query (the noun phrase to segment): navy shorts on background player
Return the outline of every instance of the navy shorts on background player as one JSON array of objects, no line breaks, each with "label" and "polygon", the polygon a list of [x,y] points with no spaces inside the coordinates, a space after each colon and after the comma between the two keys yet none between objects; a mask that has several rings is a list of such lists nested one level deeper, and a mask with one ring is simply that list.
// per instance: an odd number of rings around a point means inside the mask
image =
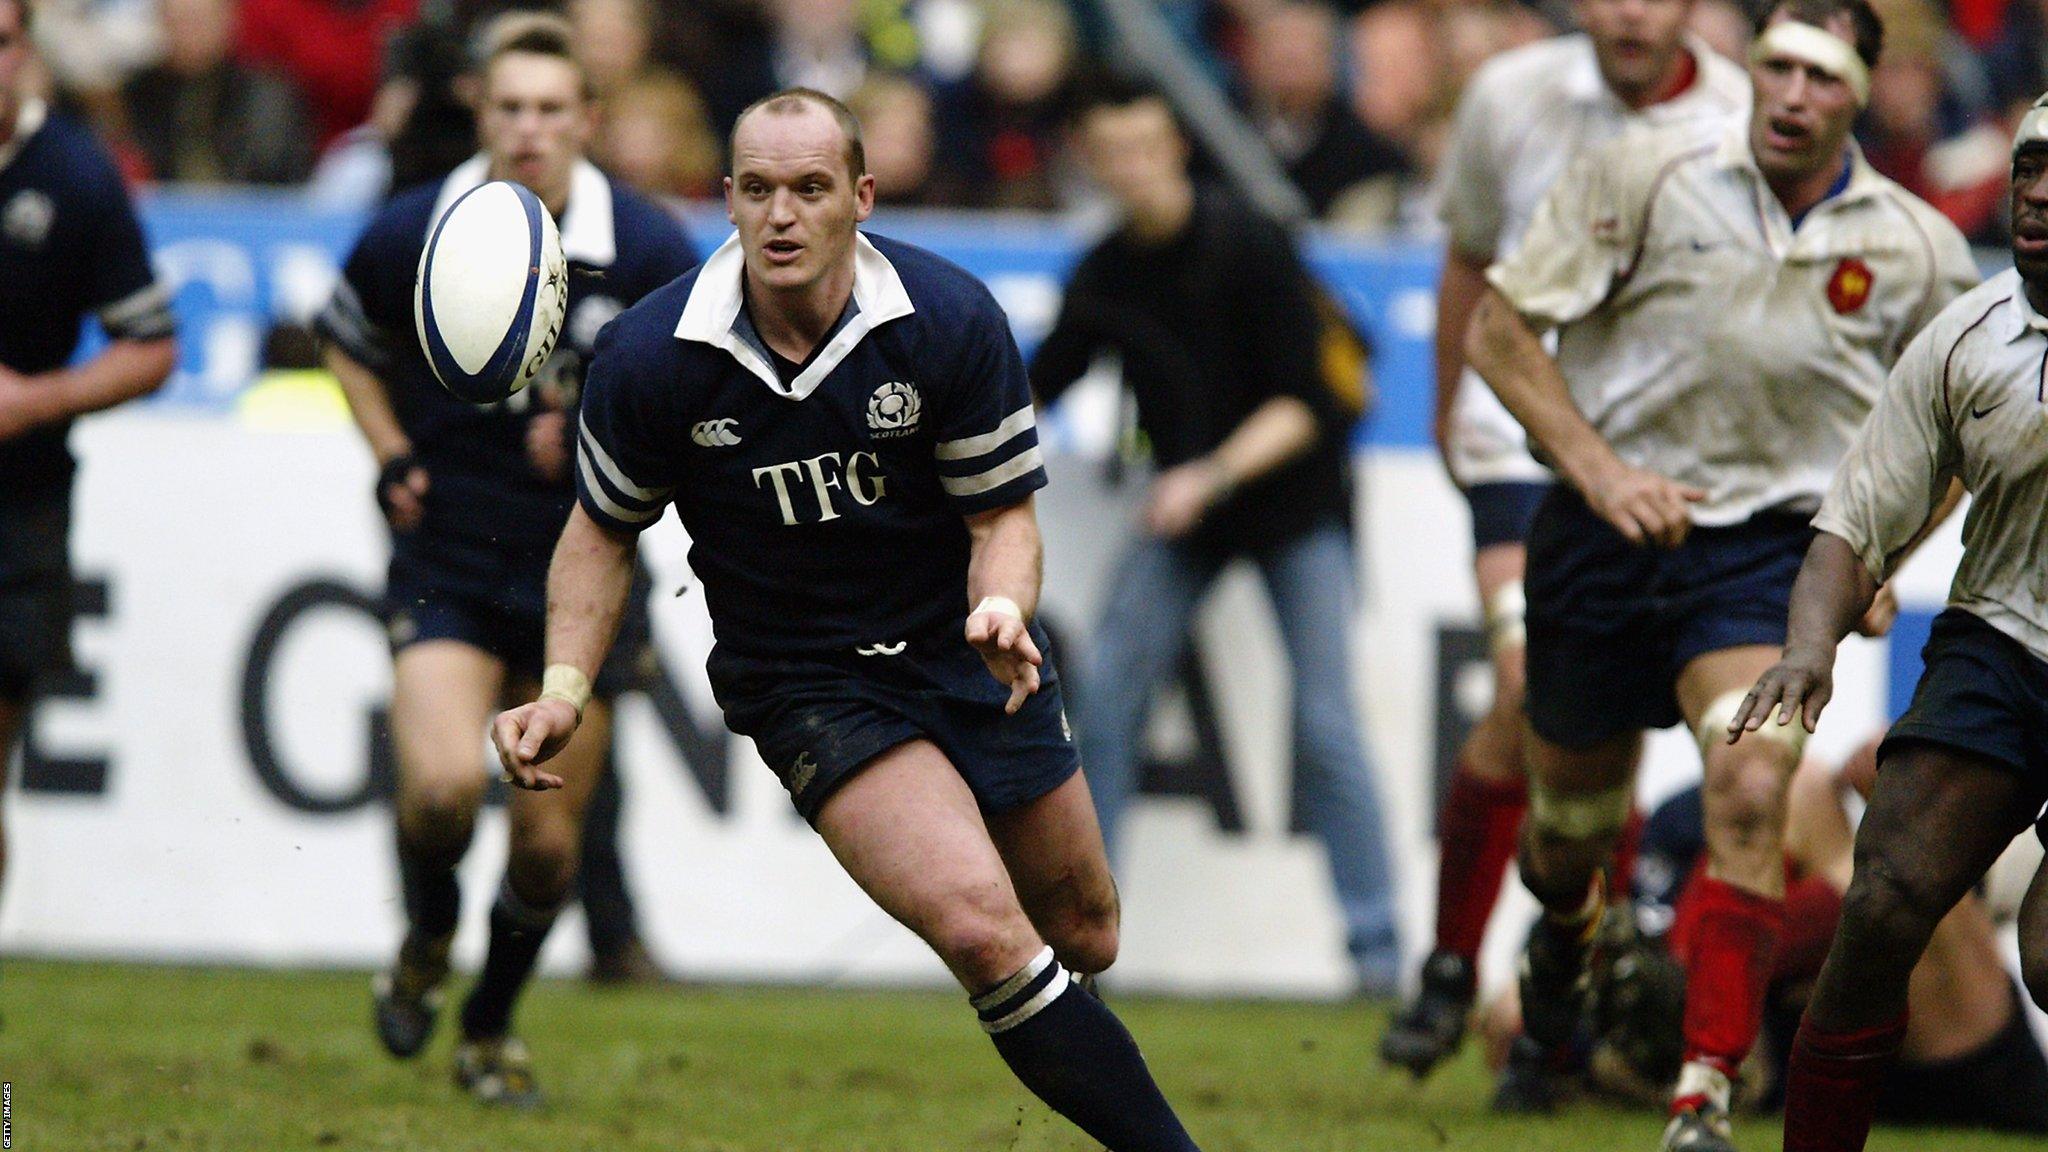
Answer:
[{"label": "navy shorts on background player", "polygon": [[1040,687],[1013,716],[1003,712],[1010,690],[996,681],[978,655],[955,636],[907,643],[901,653],[789,659],[743,657],[715,649],[709,668],[715,694],[731,729],[754,740],[765,762],[776,772],[799,812],[811,823],[831,793],[877,755],[917,739],[928,739],[942,751],[968,785],[985,815],[1014,809],[1051,792],[1080,769],[1045,631],[1034,622],[1030,631],[1046,658]]},{"label": "navy shorts on background player", "polygon": [[1549,481],[1507,481],[1475,484],[1463,491],[1470,510],[1475,550],[1503,544],[1521,544],[1526,542],[1538,508],[1552,486]]},{"label": "navy shorts on background player", "polygon": [[0,700],[26,701],[39,680],[70,668],[73,583],[67,548],[70,508],[68,492],[55,497],[24,505],[0,505]]},{"label": "navy shorts on background player", "polygon": [[1630,731],[1670,727],[1683,719],[1674,686],[1689,662],[1709,652],[1750,645],[1783,646],[1791,589],[1814,533],[1805,515],[1765,512],[1737,526],[1693,529],[1677,549],[1633,544],[1591,510],[1577,492],[1558,484],[1540,506],[1527,545],[1527,712],[1533,728],[1545,739],[1566,748],[1585,748]]},{"label": "navy shorts on background player", "polygon": [[1924,669],[1907,712],[1892,726],[1879,750],[1880,763],[1903,742],[1926,741],[1990,760],[2025,776],[2037,790],[2048,790],[2048,666],[2020,643],[1968,611],[1951,607],[1937,615],[1922,653]]}]

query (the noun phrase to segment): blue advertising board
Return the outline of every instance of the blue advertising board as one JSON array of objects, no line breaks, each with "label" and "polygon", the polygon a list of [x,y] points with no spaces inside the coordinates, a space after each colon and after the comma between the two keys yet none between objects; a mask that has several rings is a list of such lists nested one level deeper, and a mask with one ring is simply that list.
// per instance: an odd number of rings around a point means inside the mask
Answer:
[{"label": "blue advertising board", "polygon": [[[264,334],[278,321],[302,321],[324,302],[339,264],[364,221],[357,213],[312,210],[295,194],[158,192],[142,199],[141,211],[160,272],[178,286],[176,305],[184,345],[179,370],[156,402],[205,408],[227,406],[259,371]],[[1370,244],[1314,236],[1309,243],[1310,258],[1375,344],[1379,408],[1361,432],[1361,444],[1420,448],[1428,445],[1431,341],[1438,254],[1433,247],[1413,244]],[[1013,216],[917,213],[877,215],[871,228],[946,255],[987,281],[1010,312],[1021,345],[1029,352],[1054,320],[1062,281],[1088,238],[1084,231],[1064,222]],[[725,236],[730,227],[716,210],[686,212],[694,237],[706,250]]]}]

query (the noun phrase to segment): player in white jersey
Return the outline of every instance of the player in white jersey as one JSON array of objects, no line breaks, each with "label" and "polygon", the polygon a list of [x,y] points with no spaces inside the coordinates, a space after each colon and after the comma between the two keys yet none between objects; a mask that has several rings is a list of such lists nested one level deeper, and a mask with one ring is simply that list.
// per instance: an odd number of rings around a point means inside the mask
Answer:
[{"label": "player in white jersey", "polygon": [[[2048,438],[2043,366],[2048,363],[2048,96],[2022,119],[2013,150],[2011,195],[2014,266],[1953,303],[1909,345],[1834,480],[1814,524],[1819,530],[1793,590],[1784,659],[1762,676],[1729,725],[1729,735],[1812,730],[1831,695],[1835,650],[1951,483],[1958,479],[1974,497],[1947,608],[1934,622],[1912,704],[1881,745],[1876,783],[1856,841],[1854,874],[1834,941],[1794,1042],[1789,1069],[1784,1144],[1787,1152],[1852,1152],[1864,1146],[1877,1096],[1905,1031],[1908,976],[1943,916],[2040,812],[2048,792]],[[2048,870],[2026,896],[2020,931],[2025,981],[2037,1003],[2048,1001]]]},{"label": "player in white jersey", "polygon": [[1468,499],[1473,527],[1475,571],[1492,655],[1495,689],[1492,704],[1463,745],[1437,820],[1440,854],[1435,947],[1423,967],[1418,995],[1391,1024],[1381,1044],[1382,1058],[1422,1076],[1459,1048],[1475,991],[1477,956],[1527,804],[1520,742],[1523,671],[1522,583],[1528,522],[1552,478],[1528,453],[1523,430],[1466,364],[1461,345],[1470,313],[1485,288],[1484,269],[1517,245],[1544,193],[1574,157],[1632,127],[1690,125],[1709,133],[1738,120],[1748,108],[1749,86],[1743,71],[1685,32],[1694,0],[1581,0],[1576,9],[1584,32],[1529,45],[1494,58],[1474,78],[1461,101],[1443,172],[1444,216],[1448,237],[1438,298],[1436,357],[1436,438],[1451,478]]},{"label": "player in white jersey", "polygon": [[[1701,923],[1687,960],[1686,1057],[1663,1146],[1693,1152],[1732,1150],[1727,1117],[1729,1078],[1755,1041],[1764,980],[1784,919],[1782,848],[1786,787],[1800,748],[1782,727],[1763,730],[1730,746],[1721,737],[1749,685],[1780,656],[1791,583],[1813,533],[1807,521],[1907,340],[1977,277],[1966,245],[1952,224],[1870,168],[1849,138],[1883,34],[1866,0],[1788,0],[1766,18],[1750,60],[1755,106],[1748,123],[1702,145],[1691,133],[1649,133],[1616,141],[1576,164],[1549,193],[1516,255],[1492,268],[1468,336],[1468,356],[1563,478],[1540,507],[1529,537],[1526,751],[1532,797],[1522,843],[1522,878],[1544,907],[1523,963],[1524,1057],[1564,1049],[1580,1016],[1590,937],[1605,900],[1600,871],[1630,810],[1642,731],[1683,721],[1703,739],[1708,872],[1696,887]],[[1539,336],[1558,330],[1554,357]]]}]

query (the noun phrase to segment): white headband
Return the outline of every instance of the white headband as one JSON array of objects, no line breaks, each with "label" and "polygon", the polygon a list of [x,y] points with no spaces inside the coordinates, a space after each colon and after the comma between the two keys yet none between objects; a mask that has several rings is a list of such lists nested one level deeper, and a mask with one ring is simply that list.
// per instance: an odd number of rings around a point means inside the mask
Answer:
[{"label": "white headband", "polygon": [[2022,147],[2028,144],[2048,144],[2048,95],[2044,95],[2035,101],[2030,109],[2023,117],[2015,133],[2012,150],[2015,157]]},{"label": "white headband", "polygon": [[1870,92],[1870,71],[1852,45],[1825,29],[1795,20],[1785,20],[1770,27],[1756,39],[1749,53],[1750,62],[1759,64],[1769,59],[1788,57],[1817,68],[1844,82],[1851,90],[1859,107],[1867,105]]}]

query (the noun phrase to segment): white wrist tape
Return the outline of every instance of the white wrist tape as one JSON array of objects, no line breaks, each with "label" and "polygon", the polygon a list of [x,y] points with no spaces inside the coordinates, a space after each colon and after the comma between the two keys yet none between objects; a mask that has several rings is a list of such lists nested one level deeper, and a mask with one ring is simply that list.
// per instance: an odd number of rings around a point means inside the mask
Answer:
[{"label": "white wrist tape", "polygon": [[1020,621],[1024,618],[1020,607],[1013,599],[1001,596],[986,596],[979,602],[970,615],[991,612],[1009,616]]},{"label": "white wrist tape", "polygon": [[1859,107],[1868,106],[1871,82],[1869,70],[1852,45],[1830,32],[1814,25],[1788,19],[1769,27],[1752,45],[1749,55],[1751,62],[1760,64],[1771,59],[1791,59],[1813,66],[1840,80],[1850,88]]},{"label": "white wrist tape", "polygon": [[569,703],[581,717],[593,694],[593,689],[589,677],[576,667],[566,664],[553,664],[546,668],[543,677],[540,699],[554,698]]}]

